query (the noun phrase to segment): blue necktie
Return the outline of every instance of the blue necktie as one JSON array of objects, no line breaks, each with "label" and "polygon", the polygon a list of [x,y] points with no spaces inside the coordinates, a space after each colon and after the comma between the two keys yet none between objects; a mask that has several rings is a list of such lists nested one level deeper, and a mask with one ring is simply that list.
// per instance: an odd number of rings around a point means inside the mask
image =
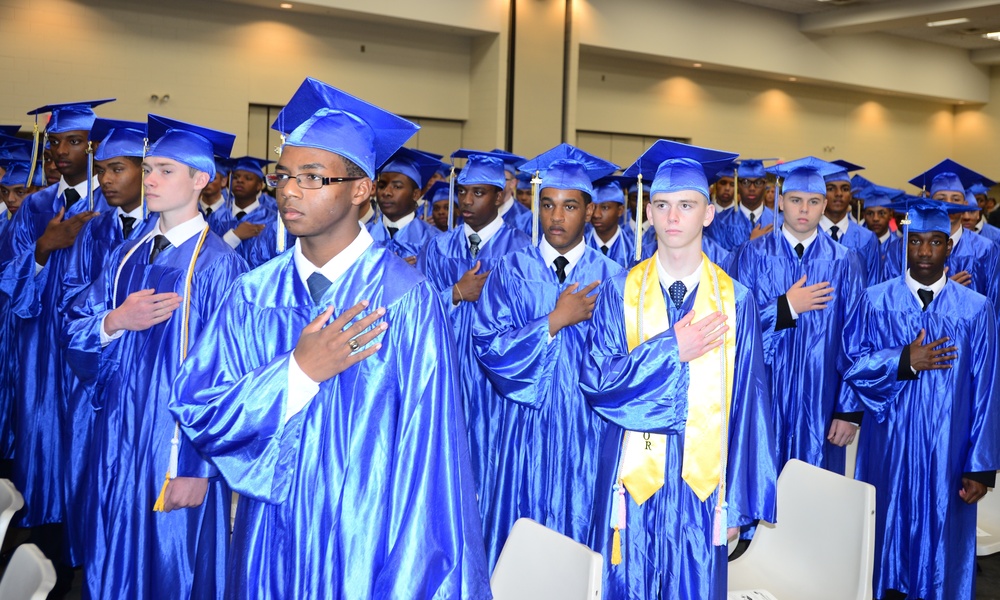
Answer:
[{"label": "blue necktie", "polygon": [[307,284],[313,301],[318,305],[324,294],[332,284],[332,282],[318,271],[310,275],[307,280]]},{"label": "blue necktie", "polygon": [[668,289],[668,293],[671,299],[679,310],[683,303],[687,290],[686,286],[683,282],[678,280],[671,284]]}]

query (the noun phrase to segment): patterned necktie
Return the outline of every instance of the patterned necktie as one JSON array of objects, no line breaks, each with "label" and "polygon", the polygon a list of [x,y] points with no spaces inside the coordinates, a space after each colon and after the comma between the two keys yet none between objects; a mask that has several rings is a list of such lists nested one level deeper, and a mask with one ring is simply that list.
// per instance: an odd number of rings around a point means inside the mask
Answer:
[{"label": "patterned necktie", "polygon": [[799,259],[801,259],[804,253],[804,246],[802,243],[798,243],[794,248],[795,251]]},{"label": "patterned necktie", "polygon": [[135,217],[131,217],[124,215],[119,215],[122,223],[122,229],[123,237],[127,239],[130,235],[133,230],[136,219]]},{"label": "patterned necktie", "polygon": [[756,217],[755,213],[751,212],[750,215],[750,220],[752,229],[756,224]]},{"label": "patterned necktie", "polygon": [[469,249],[472,256],[474,258],[478,255],[481,239],[479,235],[475,233],[471,233],[468,237],[470,245]]},{"label": "patterned necktie", "polygon": [[927,289],[918,289],[917,294],[921,301],[923,306],[923,310],[926,310],[928,306],[933,299],[934,295],[934,291]]},{"label": "patterned necktie", "polygon": [[80,194],[75,189],[71,188],[67,188],[64,193],[64,196],[67,209],[80,199]]},{"label": "patterned necktie", "polygon": [[553,260],[553,264],[556,270],[556,274],[559,281],[561,283],[565,282],[566,276],[566,270],[565,270],[569,263],[568,259],[563,256],[559,256]]},{"label": "patterned necktie", "polygon": [[838,233],[840,228],[836,225],[834,225],[830,227],[830,236],[834,241],[838,241],[839,243],[839,237]]},{"label": "patterned necktie", "polygon": [[390,236],[390,239],[393,239],[399,228],[387,226],[386,228]]},{"label": "patterned necktie", "polygon": [[684,301],[685,296],[687,292],[687,288],[683,282],[678,280],[671,284],[668,289],[669,296],[677,308],[680,309]]},{"label": "patterned necktie", "polygon": [[157,256],[164,250],[172,246],[170,242],[163,234],[158,234],[154,237],[149,262],[151,265]]},{"label": "patterned necktie", "polygon": [[318,271],[316,271],[308,277],[307,284],[313,301],[318,305],[324,294],[332,284],[330,280]]}]

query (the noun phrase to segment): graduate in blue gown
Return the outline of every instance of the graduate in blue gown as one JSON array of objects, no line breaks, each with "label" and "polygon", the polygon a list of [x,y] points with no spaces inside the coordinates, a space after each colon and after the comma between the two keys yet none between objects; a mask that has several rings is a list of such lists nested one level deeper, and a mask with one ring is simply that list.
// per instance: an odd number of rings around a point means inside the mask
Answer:
[{"label": "graduate in blue gown", "polygon": [[738,249],[732,258],[730,273],[751,290],[761,316],[761,328],[764,344],[764,360],[775,405],[775,421],[779,444],[779,467],[791,459],[798,459],[843,475],[845,466],[845,445],[853,441],[859,416],[848,414],[841,397],[842,379],[837,365],[842,331],[849,311],[865,286],[865,271],[858,255],[821,232],[818,226],[827,201],[824,175],[838,169],[836,165],[810,157],[768,168],[784,178],[778,201],[784,216],[780,230],[752,241]]},{"label": "graduate in blue gown", "polygon": [[733,209],[717,213],[710,225],[706,228],[705,235],[730,252],[750,240],[772,231],[775,220],[775,213],[763,204],[766,180],[766,173],[762,160],[750,159],[739,160],[737,171],[738,205]]},{"label": "graduate in blue gown", "polygon": [[587,343],[590,353],[582,375],[583,391],[592,408],[608,421],[599,459],[590,544],[605,557],[604,594],[607,599],[724,599],[727,593],[727,540],[736,535],[736,527],[775,516],[776,448],[756,305],[749,291],[708,261],[700,249],[702,232],[714,215],[704,168],[718,168],[736,155],[659,140],[625,174],[641,173],[652,182],[649,215],[661,243],[656,256],[605,282],[600,290]]},{"label": "graduate in blue gown", "polygon": [[[277,233],[272,224],[277,221],[277,208],[274,199],[264,192],[264,171],[273,161],[247,156],[227,161],[232,199],[219,210],[213,210],[207,220],[212,231],[223,238],[253,268],[262,264],[277,254]],[[265,230],[271,225],[271,235],[265,235]]]},{"label": "graduate in blue gown", "polygon": [[241,278],[211,322],[176,381],[171,408],[195,446],[211,459],[241,497],[235,521],[226,592],[227,598],[488,598],[490,594],[463,419],[451,327],[438,293],[422,275],[373,239],[358,223],[358,207],[369,200],[376,169],[415,132],[417,126],[316,80],[307,79],[279,115],[274,127],[287,136],[275,174],[282,215],[297,240],[295,248]]},{"label": "graduate in blue gown", "polygon": [[586,241],[589,246],[598,250],[623,268],[627,268],[635,262],[634,235],[629,235],[620,224],[625,211],[625,196],[620,178],[609,177],[594,183],[596,196],[593,203],[594,208],[590,223],[593,227],[586,233]]},{"label": "graduate in blue gown", "polygon": [[736,171],[738,164],[735,160],[734,162],[713,173],[708,179],[712,196],[711,200],[715,208],[716,216],[725,211],[736,207]]},{"label": "graduate in blue gown", "polygon": [[[507,225],[496,211],[502,202],[504,183],[503,161],[490,155],[472,154],[459,175],[455,187],[458,212],[463,221],[462,225],[431,240],[418,260],[417,266],[427,277],[439,293],[449,315],[458,352],[459,376],[473,469],[481,512],[488,505],[496,464],[501,399],[486,378],[473,351],[472,328],[480,295],[490,273],[504,257],[530,245],[530,238],[522,232]],[[448,184],[440,181],[436,186],[444,191],[447,202]]]},{"label": "graduate in blue gown", "polygon": [[1000,244],[1000,228],[990,225],[987,221],[971,188],[966,190],[966,200],[970,210],[962,215],[962,223],[966,231],[978,234],[996,244]]},{"label": "graduate in blue gown", "polygon": [[900,234],[891,230],[890,224],[894,216],[893,212],[887,205],[905,193],[901,190],[872,184],[862,190],[855,192],[856,196],[864,202],[863,222],[865,227],[875,235],[878,242],[878,248],[880,267],[877,280],[868,282],[870,286],[882,282],[888,253],[892,251],[901,252],[899,246]]},{"label": "graduate in blue gown", "polygon": [[368,225],[368,230],[374,240],[414,266],[418,257],[426,246],[441,231],[416,216],[417,201],[420,197],[424,181],[433,175],[439,167],[440,161],[424,153],[402,147],[382,168],[378,176],[376,197],[380,213],[377,219]]},{"label": "graduate in blue gown", "polygon": [[[953,280],[987,297],[996,311],[1000,308],[1000,247],[981,236],[965,232],[961,222],[961,213],[951,214],[952,226],[952,248],[947,260],[948,276]],[[975,183],[985,181],[991,183],[987,178],[951,160],[947,159],[909,181],[913,185],[928,191],[930,198],[966,207],[965,189]],[[883,275],[884,281],[903,275],[901,251],[888,251],[886,256]]]},{"label": "graduate in blue gown", "polygon": [[864,168],[841,160],[830,163],[842,167],[835,172],[825,175],[826,191],[826,207],[820,222],[820,228],[835,241],[857,253],[864,266],[865,284],[870,286],[881,281],[882,264],[878,240],[872,232],[860,226],[851,216],[852,186],[849,172]]},{"label": "graduate in blue gown", "polygon": [[212,181],[208,183],[203,191],[199,200],[199,209],[207,221],[210,220],[211,215],[217,211],[229,209],[225,192],[229,192],[226,188],[226,184],[229,174],[229,161],[216,157],[215,161],[216,167],[216,176]]},{"label": "graduate in blue gown", "polygon": [[[59,315],[65,315],[73,303],[109,266],[105,264],[113,250],[127,240],[136,239],[148,231],[151,220],[145,218],[141,200],[142,162],[146,123],[103,119],[96,119],[90,135],[101,142],[94,156],[94,170],[110,210],[105,211],[84,225],[71,248],[61,283],[61,298],[58,308]],[[62,417],[62,459],[66,475],[64,479],[64,509],[70,564],[79,567],[85,560],[84,526],[92,517],[87,507],[86,481],[91,467],[90,444],[93,421],[95,388],[92,374],[82,375],[90,383],[84,384],[67,363],[64,369],[65,407]],[[65,325],[64,318],[59,325],[60,332]]]},{"label": "graduate in blue gown", "polygon": [[246,270],[246,263],[219,237],[212,232],[196,207],[201,190],[215,176],[213,155],[227,155],[236,136],[150,115],[146,136],[152,143],[143,160],[146,209],[160,214],[142,237],[131,239],[113,251],[100,275],[69,307],[64,337],[67,358],[83,383],[97,386],[86,505],[88,509],[85,584],[90,598],[222,598],[228,542],[231,493],[212,464],[203,458],[180,432],[167,408],[173,378],[210,317],[218,310],[234,279]]},{"label": "graduate in blue gown", "polygon": [[0,293],[7,295],[16,318],[13,331],[19,367],[14,390],[15,436],[13,482],[24,497],[25,506],[17,525],[36,528],[34,540],[60,571],[57,591],[71,583],[72,573],[64,568],[68,564],[62,528],[66,469],[63,451],[62,424],[67,411],[65,358],[58,342],[60,319],[58,306],[61,295],[61,284],[72,246],[82,226],[106,207],[97,182],[89,176],[88,143],[90,130],[96,117],[92,109],[110,100],[101,100],[40,107],[29,114],[51,113],[46,129],[46,138],[61,175],[60,181],[27,197],[6,229],[0,248]]},{"label": "graduate in blue gown", "polygon": [[995,484],[996,469],[1000,468],[1000,411],[997,381],[997,338],[993,307],[987,298],[945,277],[944,270],[950,245],[951,222],[946,212],[955,208],[930,200],[912,197],[897,208],[911,210],[907,249],[909,267],[903,275],[864,291],[844,330],[845,379],[859,394],[866,414],[859,441],[856,478],[876,486],[874,592],[875,598],[920,598],[926,600],[970,600],[975,597],[976,502]]},{"label": "graduate in blue gown", "polygon": [[593,180],[612,174],[618,166],[564,143],[521,165],[525,172],[540,173],[539,220],[543,236],[537,247],[529,246],[505,257],[490,274],[479,300],[473,334],[475,352],[488,378],[502,398],[495,449],[496,465],[489,497],[480,499],[485,505],[484,525],[488,559],[494,563],[515,521],[524,516],[585,544],[588,536],[599,445],[604,424],[585,402],[579,385],[590,313],[596,298],[593,291],[599,283],[621,271],[621,267],[585,243],[582,232],[592,212]]},{"label": "graduate in blue gown", "polygon": [[[524,157],[496,148],[487,154],[498,157],[504,162],[505,174],[505,185],[503,193],[503,201],[498,212],[505,222],[510,226],[523,232],[528,236],[532,236],[533,218],[530,206],[526,207],[516,200],[516,193],[518,169],[525,161]],[[452,155],[453,159],[458,153]]]}]

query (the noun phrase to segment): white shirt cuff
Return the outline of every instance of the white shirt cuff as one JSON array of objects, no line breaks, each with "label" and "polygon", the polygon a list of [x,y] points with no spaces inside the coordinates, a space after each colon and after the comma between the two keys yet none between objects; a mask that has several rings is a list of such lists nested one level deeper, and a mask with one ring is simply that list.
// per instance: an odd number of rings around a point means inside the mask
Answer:
[{"label": "white shirt cuff", "polygon": [[36,262],[35,265],[35,275],[37,276],[44,268],[44,266]]},{"label": "white shirt cuff", "polygon": [[100,332],[100,340],[102,348],[107,346],[113,341],[119,338],[124,334],[124,330],[120,330],[112,335],[106,334],[105,324],[107,316],[112,311],[106,311],[102,317],[99,330]]},{"label": "white shirt cuff", "polygon": [[240,244],[242,240],[234,233],[234,230],[230,230],[224,234],[223,239],[230,247],[235,248]]},{"label": "white shirt cuff", "polygon": [[286,412],[284,416],[286,422],[301,411],[318,392],[320,385],[308,377],[297,363],[293,352],[289,356]]},{"label": "white shirt cuff", "polygon": [[790,302],[787,302],[787,298],[786,296],[786,301],[788,305],[789,310],[791,317],[793,320],[797,320],[797,319],[799,315],[798,314],[793,307]]}]

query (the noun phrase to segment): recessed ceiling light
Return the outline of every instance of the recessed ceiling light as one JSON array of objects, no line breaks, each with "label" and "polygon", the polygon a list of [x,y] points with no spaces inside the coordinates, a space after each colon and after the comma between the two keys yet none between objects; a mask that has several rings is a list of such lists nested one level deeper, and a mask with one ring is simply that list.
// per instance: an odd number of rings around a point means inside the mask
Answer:
[{"label": "recessed ceiling light", "polygon": [[929,22],[927,24],[928,27],[941,27],[966,23],[971,21],[967,18],[955,18],[951,19]]},{"label": "recessed ceiling light", "polygon": [[796,77],[790,77],[787,79],[791,82],[793,82],[797,81],[797,79]]},{"label": "recessed ceiling light", "polygon": [[693,63],[693,67],[698,68],[702,67],[702,63]]},{"label": "recessed ceiling light", "polygon": [[289,9],[293,8],[293,4],[285,2],[278,5],[283,9]]},{"label": "recessed ceiling light", "polygon": [[995,31],[997,32],[993,32],[987,33],[982,35],[982,37],[992,40],[996,41],[1000,41],[1000,31]]}]

